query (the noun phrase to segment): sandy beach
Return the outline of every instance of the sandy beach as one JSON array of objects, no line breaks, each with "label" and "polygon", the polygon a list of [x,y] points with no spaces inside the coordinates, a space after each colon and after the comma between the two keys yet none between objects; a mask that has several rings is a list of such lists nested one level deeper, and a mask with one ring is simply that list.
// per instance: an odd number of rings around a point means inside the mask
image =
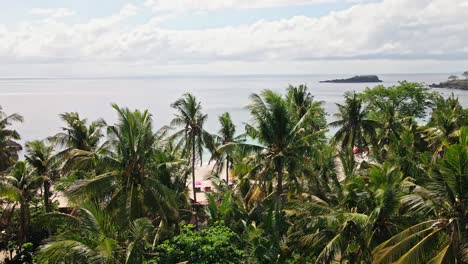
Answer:
[{"label": "sandy beach", "polygon": [[[199,202],[203,204],[207,202],[207,196],[206,198],[205,188],[207,187],[211,189],[212,190],[214,190],[214,186],[212,185],[211,181],[207,179],[210,175],[211,176],[214,165],[214,163],[210,163],[212,164],[205,164],[201,166],[196,167],[195,174],[195,179],[196,183],[200,181],[201,185],[195,187],[200,187],[201,191],[202,192],[197,192],[197,202]],[[192,182],[191,175],[188,180],[188,187],[191,199],[192,197],[193,199]]]},{"label": "sandy beach", "polygon": [[[208,187],[214,190],[214,187],[209,179],[208,181],[207,178],[211,175],[214,163],[210,164],[205,164],[201,166],[196,167],[195,175],[196,179],[196,182],[200,182],[202,184],[199,186],[202,192],[197,192],[197,202],[205,203],[207,200],[205,193],[205,187]],[[59,202],[59,207],[67,207],[69,206],[67,198],[63,192],[57,192],[52,196],[52,201],[55,202],[55,201]],[[188,180],[187,184],[189,191],[190,197],[193,198],[192,184],[191,174]]]}]

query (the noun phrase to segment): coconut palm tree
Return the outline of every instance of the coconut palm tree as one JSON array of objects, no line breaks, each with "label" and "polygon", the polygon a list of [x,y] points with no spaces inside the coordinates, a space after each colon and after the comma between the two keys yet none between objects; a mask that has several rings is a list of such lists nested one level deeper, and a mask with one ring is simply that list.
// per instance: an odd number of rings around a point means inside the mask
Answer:
[{"label": "coconut palm tree", "polygon": [[228,144],[235,144],[243,141],[244,137],[243,135],[235,136],[236,128],[232,121],[229,113],[225,112],[219,116],[219,122],[221,127],[217,135],[212,135],[212,139],[213,143],[208,145],[213,145],[209,148],[212,154],[210,161],[215,160],[216,163],[213,169],[219,174],[221,171],[225,161],[226,175],[226,183],[229,183],[229,172],[232,168],[232,164],[233,160],[231,155],[233,150],[232,148],[224,148],[223,151],[219,151],[218,147],[224,146]]},{"label": "coconut palm tree", "polygon": [[[343,263],[347,261],[351,263],[369,263],[371,259],[371,248],[388,238],[402,221],[402,216],[399,215],[400,199],[405,193],[405,185],[407,181],[403,176],[399,168],[386,163],[382,164],[372,164],[366,174],[347,178],[341,183],[339,188],[334,188],[328,196],[339,196],[339,199],[331,199],[325,200],[312,194],[300,197],[288,205],[288,220],[294,223],[288,232],[290,248],[306,257],[313,259],[316,263],[330,263],[334,260]],[[336,194],[342,192],[341,196]]]},{"label": "coconut palm tree", "polygon": [[0,177],[0,197],[5,198],[12,202],[18,202],[20,205],[20,227],[19,234],[20,242],[26,242],[28,239],[30,219],[29,205],[36,195],[37,191],[43,183],[44,178],[36,175],[35,171],[30,167],[29,167],[25,161],[18,161],[9,172],[7,176]]},{"label": "coconut palm tree", "polygon": [[311,263],[369,263],[370,255],[370,251],[367,244],[367,237],[372,233],[368,226],[369,216],[364,213],[357,212],[356,209],[348,209],[333,205],[324,201],[317,197],[312,196],[305,201],[294,201],[290,203],[287,212],[288,220],[296,223],[290,226],[289,233],[288,242],[290,249],[301,254],[301,259],[306,259]]},{"label": "coconut palm tree", "polygon": [[440,157],[441,157],[444,151],[450,144],[455,142],[458,136],[460,127],[464,125],[468,125],[468,121],[464,115],[464,111],[458,99],[452,94],[448,99],[440,98],[436,103],[436,107],[431,114],[431,118],[426,126],[423,126],[419,129],[422,131],[424,138],[431,148],[433,152],[433,161],[435,161]]},{"label": "coconut palm tree", "polygon": [[301,119],[305,117],[307,120],[303,122],[306,129],[311,132],[316,132],[325,129],[327,124],[325,117],[325,112],[323,108],[323,101],[314,101],[314,96],[311,95],[307,86],[305,85],[300,85],[297,87],[290,85],[286,90],[286,100],[290,108],[291,113],[295,119],[299,121]]},{"label": "coconut palm tree", "polygon": [[298,121],[292,117],[288,103],[282,96],[270,90],[265,90],[260,94],[253,94],[250,96],[251,102],[248,106],[252,119],[252,122],[246,126],[247,134],[261,145],[251,145],[259,151],[262,160],[260,178],[266,175],[270,172],[274,171],[276,175],[276,193],[275,214],[279,216],[282,204],[281,197],[283,193],[283,178],[285,170],[289,167],[294,167],[304,159],[303,153],[307,149],[309,139],[317,135],[313,133],[308,134],[302,127],[302,119]]},{"label": "coconut palm tree", "polygon": [[18,153],[22,148],[20,144],[15,141],[20,139],[20,136],[18,132],[9,128],[14,122],[22,122],[24,118],[20,115],[15,113],[10,115],[6,115],[2,110],[0,105],[0,172],[7,170],[10,167],[18,160]]},{"label": "coconut palm tree", "polygon": [[376,102],[375,104],[376,110],[379,114],[377,116],[382,124],[382,126],[379,132],[378,139],[378,145],[382,148],[387,145],[394,141],[398,141],[400,138],[400,132],[402,129],[402,121],[399,113],[391,103],[385,102]]},{"label": "coconut palm tree", "polygon": [[84,204],[71,215],[67,214],[53,213],[48,215],[53,219],[58,219],[66,228],[61,232],[47,240],[45,245],[41,246],[37,259],[39,263],[142,263],[145,258],[146,251],[149,246],[154,228],[149,220],[145,218],[136,219],[124,228],[120,228],[114,217],[98,206],[93,204]]},{"label": "coconut palm tree", "polygon": [[110,215],[102,211],[96,206],[86,206],[76,211],[74,215],[60,214],[58,213],[50,214],[49,217],[56,218],[60,217],[62,222],[67,226],[64,231],[46,241],[45,245],[41,247],[37,259],[39,263],[59,263],[63,262],[72,263],[119,263],[119,260],[123,258],[119,244],[116,236],[117,232],[117,226]]},{"label": "coconut palm tree", "polygon": [[438,161],[428,181],[422,186],[414,186],[414,192],[404,197],[402,201],[410,211],[417,212],[433,213],[433,219],[426,219],[402,231],[381,244],[374,249],[374,263],[387,263],[391,262],[402,263],[466,263],[468,259],[468,230],[467,226],[468,204],[468,127],[463,127],[460,132],[459,143],[449,146],[442,160]]},{"label": "coconut palm tree", "polygon": [[64,176],[68,176],[69,174],[78,175],[78,179],[85,177],[79,173],[86,172],[96,167],[97,155],[102,150],[99,145],[100,141],[103,136],[102,131],[104,124],[103,120],[95,121],[88,125],[86,119],[81,119],[78,113],[72,112],[70,113],[64,113],[60,115],[61,119],[66,123],[66,126],[62,127],[63,132],[57,134],[51,138],[51,141],[56,143],[61,150],[61,151],[56,154],[56,159],[61,160],[63,164],[62,165],[61,172]]},{"label": "coconut palm tree", "polygon": [[64,131],[59,133],[54,136],[55,141],[61,146],[66,148],[66,150],[71,151],[72,149],[76,149],[86,151],[90,151],[98,147],[98,143],[102,137],[101,129],[105,124],[101,121],[96,121],[87,126],[87,119],[81,119],[78,113],[74,112],[68,112],[66,113],[60,114],[61,119],[66,123],[66,126],[61,128]]},{"label": "coconut palm tree", "polygon": [[207,115],[202,113],[202,108],[201,104],[196,97],[189,93],[186,93],[179,99],[170,106],[178,111],[177,112],[174,118],[171,122],[171,126],[181,128],[171,137],[180,139],[180,144],[182,147],[182,154],[183,156],[191,159],[192,173],[192,187],[194,202],[197,202],[195,187],[195,164],[197,159],[202,163],[203,150],[207,142],[211,141],[210,134],[204,130],[204,124],[207,119]]},{"label": "coconut palm tree", "polygon": [[52,180],[55,175],[54,169],[55,171],[57,164],[53,154],[54,149],[53,145],[49,144],[44,141],[35,140],[26,143],[26,152],[25,159],[32,167],[36,169],[37,174],[44,178],[43,183],[43,193],[44,205],[47,213],[52,211],[52,204],[50,199],[51,195],[51,192],[50,188],[52,183]]},{"label": "coconut palm tree", "polygon": [[362,106],[362,101],[356,93],[345,93],[345,105],[337,104],[339,112],[334,116],[339,119],[330,123],[330,126],[339,127],[339,129],[335,134],[333,138],[335,142],[341,142],[341,149],[350,153],[355,145],[360,149],[367,146],[376,139],[376,130],[379,126],[379,122],[368,118],[368,112],[366,108]]},{"label": "coconut palm tree", "polygon": [[105,202],[109,210],[117,210],[121,220],[125,222],[134,220],[143,216],[151,216],[158,221],[168,222],[176,216],[174,193],[160,181],[157,171],[152,169],[158,143],[158,136],[153,131],[152,115],[147,111],[131,111],[127,108],[121,108],[113,103],[113,108],[118,112],[119,120],[116,125],[107,125],[107,134],[108,140],[102,145],[106,150],[98,156],[99,162],[104,169],[99,170],[100,174],[88,179],[81,180],[69,189],[70,196],[76,200],[85,199],[91,201],[96,200]]}]

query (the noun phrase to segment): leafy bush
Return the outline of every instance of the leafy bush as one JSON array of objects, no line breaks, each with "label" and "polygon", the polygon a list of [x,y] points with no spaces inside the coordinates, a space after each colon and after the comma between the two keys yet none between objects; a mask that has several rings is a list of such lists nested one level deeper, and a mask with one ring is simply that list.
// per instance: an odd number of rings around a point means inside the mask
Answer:
[{"label": "leafy bush", "polygon": [[176,263],[185,261],[189,263],[240,263],[242,259],[243,250],[239,248],[239,240],[236,234],[222,223],[218,222],[215,225],[201,231],[196,231],[192,225],[184,226],[181,233],[169,240],[167,240],[156,248],[157,256],[154,260],[157,263]]}]

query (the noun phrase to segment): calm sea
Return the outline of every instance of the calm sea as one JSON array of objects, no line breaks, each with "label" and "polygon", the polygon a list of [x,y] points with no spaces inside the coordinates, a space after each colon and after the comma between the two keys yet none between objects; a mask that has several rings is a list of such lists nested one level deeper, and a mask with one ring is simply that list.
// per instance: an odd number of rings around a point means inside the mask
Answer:
[{"label": "calm sea", "polygon": [[[337,75],[315,75],[301,76],[297,75],[269,76],[192,76],[133,78],[62,78],[40,79],[6,78],[0,79],[0,104],[5,112],[10,113],[16,112],[24,116],[26,122],[14,126],[22,135],[24,141],[35,139],[40,139],[58,132],[62,124],[58,114],[64,112],[77,111],[83,117],[93,120],[104,117],[109,123],[116,122],[116,114],[110,105],[114,103],[131,108],[149,109],[154,117],[156,128],[169,124],[174,112],[169,105],[186,92],[190,92],[194,94],[201,100],[204,110],[209,116],[206,127],[208,131],[213,132],[218,131],[217,116],[226,111],[230,112],[235,123],[241,127],[250,119],[245,107],[249,102],[249,94],[257,93],[264,89],[270,89],[282,92],[289,85],[307,84],[316,99],[325,102],[325,108],[329,115],[327,119],[332,120],[332,114],[336,112],[336,103],[343,102],[343,94],[347,91],[361,91],[367,86],[372,87],[377,84],[343,84],[319,83],[320,80],[350,77]],[[383,85],[392,85],[404,80],[429,84],[439,82],[447,79],[448,74],[417,74],[405,75],[397,74],[387,75],[383,74],[378,76],[384,81]],[[457,95],[464,106],[468,108],[468,91],[436,89],[447,96],[452,92]]]}]

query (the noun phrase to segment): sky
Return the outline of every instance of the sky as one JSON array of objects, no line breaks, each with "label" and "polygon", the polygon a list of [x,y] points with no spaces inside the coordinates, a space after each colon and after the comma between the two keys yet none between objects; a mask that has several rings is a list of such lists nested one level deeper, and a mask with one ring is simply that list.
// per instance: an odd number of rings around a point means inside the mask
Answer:
[{"label": "sky", "polygon": [[87,77],[142,76],[206,74],[339,74],[408,73],[450,73],[468,70],[468,0],[128,0],[79,0],[0,0],[0,77]]}]

